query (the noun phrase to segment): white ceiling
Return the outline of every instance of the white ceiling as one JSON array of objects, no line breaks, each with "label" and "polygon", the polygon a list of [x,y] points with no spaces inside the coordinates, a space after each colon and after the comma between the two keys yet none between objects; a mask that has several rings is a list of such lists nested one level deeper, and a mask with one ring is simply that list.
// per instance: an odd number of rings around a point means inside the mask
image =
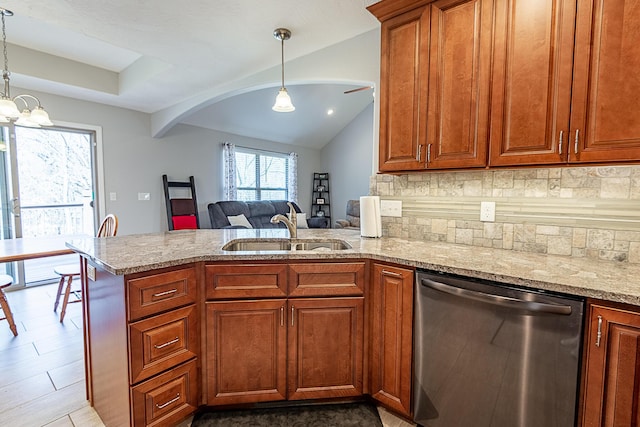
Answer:
[{"label": "white ceiling", "polygon": [[[114,0],[1,0],[0,6],[13,11],[15,16],[6,18],[9,64],[12,86],[97,102],[149,113],[158,112],[193,98],[229,81],[250,76],[280,64],[280,43],[272,35],[274,28],[285,27],[292,31],[292,38],[285,42],[285,61],[289,61],[378,28],[378,22],[366,9],[374,0],[190,0],[186,2]],[[373,91],[368,90],[348,95],[342,93],[356,86],[328,85],[287,85],[297,111],[290,113],[275,113],[270,110],[278,88],[263,89],[228,98],[183,118],[183,123],[287,143],[319,147],[328,141],[372,101]],[[328,118],[325,113],[330,106],[336,113]],[[55,111],[49,112],[55,122]]]}]

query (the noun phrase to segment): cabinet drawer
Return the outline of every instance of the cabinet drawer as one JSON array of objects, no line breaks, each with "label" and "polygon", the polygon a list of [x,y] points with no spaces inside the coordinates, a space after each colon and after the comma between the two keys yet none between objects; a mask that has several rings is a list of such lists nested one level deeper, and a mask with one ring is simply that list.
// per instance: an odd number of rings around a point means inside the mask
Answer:
[{"label": "cabinet drawer", "polygon": [[131,388],[131,395],[134,427],[143,426],[167,426],[176,424],[194,412],[198,406],[198,386],[196,361],[193,360],[166,373]]},{"label": "cabinet drawer", "polygon": [[195,306],[192,305],[130,324],[129,328],[130,350],[130,383],[134,384],[190,359],[196,356],[198,349],[197,322],[198,318]]},{"label": "cabinet drawer", "polygon": [[280,297],[285,297],[287,290],[287,264],[238,264],[236,265],[209,265],[205,266],[206,288],[206,299],[243,298]]},{"label": "cabinet drawer", "polygon": [[364,294],[365,272],[365,262],[354,262],[352,263],[317,263],[295,264],[289,265],[289,296],[293,297],[312,296],[360,296]]},{"label": "cabinet drawer", "polygon": [[130,321],[172,309],[184,305],[194,303],[196,299],[196,273],[193,267],[127,280],[128,315]]}]

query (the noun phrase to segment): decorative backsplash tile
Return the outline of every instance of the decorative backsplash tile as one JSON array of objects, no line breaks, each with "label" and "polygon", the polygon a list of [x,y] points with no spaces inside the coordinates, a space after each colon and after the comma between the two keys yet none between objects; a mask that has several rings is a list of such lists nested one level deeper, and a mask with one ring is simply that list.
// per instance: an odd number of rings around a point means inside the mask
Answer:
[{"label": "decorative backsplash tile", "polygon": [[[383,199],[403,201],[403,214],[402,218],[382,217],[383,232],[385,236],[450,242],[474,246],[491,247],[520,251],[593,258],[623,262],[640,263],[640,166],[608,166],[604,167],[545,168],[515,170],[491,170],[448,172],[427,172],[399,175],[373,175],[370,182],[370,195],[378,195]],[[494,201],[496,205],[496,222],[480,222],[480,201]]]}]

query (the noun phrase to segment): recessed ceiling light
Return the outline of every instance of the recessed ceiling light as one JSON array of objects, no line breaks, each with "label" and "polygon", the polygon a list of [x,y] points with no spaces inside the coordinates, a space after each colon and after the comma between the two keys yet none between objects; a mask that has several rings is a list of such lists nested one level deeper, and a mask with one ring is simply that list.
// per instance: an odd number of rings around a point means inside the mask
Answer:
[{"label": "recessed ceiling light", "polygon": [[334,114],[334,110],[332,109],[328,109],[327,111],[327,115],[331,116],[332,115]]}]

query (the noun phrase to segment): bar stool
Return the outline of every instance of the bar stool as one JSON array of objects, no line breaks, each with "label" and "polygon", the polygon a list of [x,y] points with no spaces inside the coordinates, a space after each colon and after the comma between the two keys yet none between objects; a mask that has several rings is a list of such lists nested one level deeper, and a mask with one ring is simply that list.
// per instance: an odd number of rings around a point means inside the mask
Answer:
[{"label": "bar stool", "polygon": [[0,320],[7,320],[9,324],[11,330],[14,336],[18,335],[17,329],[14,321],[12,313],[9,306],[8,301],[4,292],[4,288],[8,287],[13,283],[13,279],[11,276],[4,274],[0,274],[0,307],[5,317],[0,318]]},{"label": "bar stool", "polygon": [[[81,290],[72,290],[73,277],[80,277],[80,264],[79,263],[56,266],[53,271],[60,276],[59,284],[56,294],[56,299],[54,305],[54,313],[57,309],[59,304],[60,296],[63,295],[63,299],[59,322],[63,322],[66,312],[67,304],[72,303],[81,302]],[[110,237],[116,235],[118,226],[118,220],[115,215],[109,214],[103,220],[98,230],[97,237]],[[73,294],[76,299],[69,301],[71,294]],[[66,279],[66,286],[63,293],[63,288]]]}]

